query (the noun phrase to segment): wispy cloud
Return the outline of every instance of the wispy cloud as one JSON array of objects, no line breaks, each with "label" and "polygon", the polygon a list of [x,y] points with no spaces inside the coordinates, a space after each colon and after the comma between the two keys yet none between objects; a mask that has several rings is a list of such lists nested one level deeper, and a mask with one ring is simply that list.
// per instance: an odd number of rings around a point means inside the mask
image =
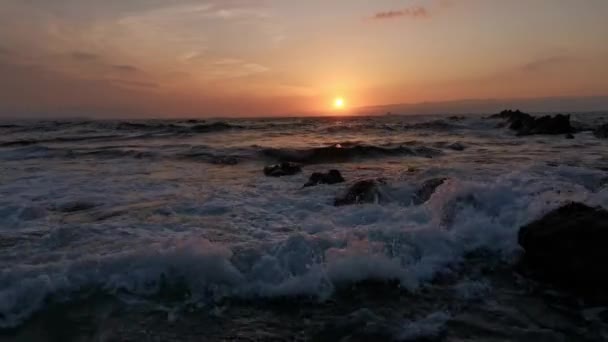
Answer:
[{"label": "wispy cloud", "polygon": [[556,66],[569,63],[576,61],[576,58],[570,56],[560,55],[556,55],[558,56],[553,56],[537,59],[527,63],[522,66],[520,70],[527,72],[537,72]]},{"label": "wispy cloud", "polygon": [[386,20],[404,18],[426,18],[430,16],[429,11],[425,7],[418,6],[412,7],[399,10],[394,10],[378,12],[373,15],[372,19],[379,20]]},{"label": "wispy cloud", "polygon": [[234,78],[245,77],[264,73],[269,71],[269,68],[260,64],[254,63],[239,59],[233,58],[222,58],[212,63],[211,73],[214,77],[221,78]]}]

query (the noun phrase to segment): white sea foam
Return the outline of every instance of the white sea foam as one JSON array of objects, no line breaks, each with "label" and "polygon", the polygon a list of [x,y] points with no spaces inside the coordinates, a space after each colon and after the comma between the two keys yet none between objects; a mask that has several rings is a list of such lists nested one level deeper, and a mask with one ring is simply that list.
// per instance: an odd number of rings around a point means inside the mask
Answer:
[{"label": "white sea foam", "polygon": [[[508,263],[518,256],[517,232],[520,226],[571,200],[608,207],[608,188],[599,186],[606,172],[593,167],[568,165],[582,158],[576,150],[565,149],[557,166],[548,166],[547,161],[556,162],[552,147],[566,144],[556,138],[538,138],[546,143],[530,143],[534,151],[524,152],[525,144],[500,145],[515,138],[502,132],[472,134],[464,151],[451,151],[437,159],[393,158],[336,165],[306,166],[303,174],[286,178],[266,178],[261,174],[262,163],[251,162],[233,166],[186,162],[145,163],[132,159],[117,161],[7,160],[0,167],[0,266],[0,327],[14,327],[45,306],[48,300],[68,300],[92,291],[148,297],[163,291],[163,287],[186,285],[192,302],[213,303],[228,297],[262,298],[290,296],[306,296],[321,300],[331,297],[337,288],[364,280],[398,280],[404,290],[415,292],[439,275],[459,272],[467,255],[480,249]],[[349,182],[360,178],[386,177],[388,184],[382,189],[386,202],[334,208],[332,198],[346,189],[349,183],[301,189],[310,173],[338,167]],[[424,180],[435,177],[449,177],[423,206],[412,206],[411,196]],[[406,133],[391,133],[390,138],[401,142],[413,139],[425,141],[462,139],[447,133]],[[473,293],[486,290],[483,282],[456,286],[455,291],[464,300],[475,299]],[[594,142],[592,137],[577,138],[580,144],[590,143],[589,164],[601,161],[602,142]],[[62,212],[58,207],[84,199],[96,204],[73,212]],[[293,138],[276,141],[261,134],[253,137],[260,146],[290,143]],[[321,137],[307,132],[297,144],[317,146]],[[228,145],[226,138],[210,136],[204,145]],[[350,133],[330,139],[337,141],[354,140]],[[367,137],[369,144],[379,144],[382,136]],[[431,319],[428,325],[440,329],[439,319]],[[417,331],[415,322],[409,322],[409,331]],[[236,147],[248,148],[253,142],[247,141]]]}]

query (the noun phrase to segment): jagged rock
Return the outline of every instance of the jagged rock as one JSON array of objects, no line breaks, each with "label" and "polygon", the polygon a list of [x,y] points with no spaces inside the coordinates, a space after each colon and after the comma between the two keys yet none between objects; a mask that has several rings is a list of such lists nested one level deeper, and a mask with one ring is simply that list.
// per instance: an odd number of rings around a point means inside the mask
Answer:
[{"label": "jagged rock", "polygon": [[334,202],[334,206],[340,206],[356,204],[367,203],[377,203],[381,200],[381,196],[378,185],[380,181],[376,180],[363,180],[357,182],[350,187],[342,196],[336,198]]},{"label": "jagged rock", "polygon": [[424,182],[422,185],[415,193],[412,200],[415,205],[419,205],[424,203],[429,200],[432,195],[438,187],[442,185],[448,178],[433,178],[435,179],[430,179]]},{"label": "jagged rock", "polygon": [[537,278],[578,290],[584,290],[590,294],[595,294],[599,291],[606,295],[608,283],[608,272],[606,272],[604,263],[608,258],[608,211],[601,208],[593,208],[581,203],[569,203],[547,214],[543,217],[521,228],[518,237],[519,244],[524,248],[525,253],[522,263]]},{"label": "jagged rock", "polygon": [[341,183],[345,181],[341,174],[338,170],[331,170],[326,173],[322,173],[316,172],[311,175],[308,182],[303,187],[307,187],[314,186],[320,184],[334,184]]},{"label": "jagged rock", "polygon": [[605,124],[598,127],[598,128],[594,130],[594,135],[598,138],[604,139],[608,139],[608,124]]},{"label": "jagged rock", "polygon": [[509,129],[517,131],[518,135],[524,135],[545,134],[550,135],[574,133],[574,129],[570,123],[570,116],[568,115],[558,114],[554,116],[544,116],[536,118],[529,114],[517,110],[515,111],[507,110],[492,116],[489,118],[495,118],[506,119],[509,124]]},{"label": "jagged rock", "polygon": [[300,173],[302,170],[300,165],[295,163],[288,162],[284,162],[279,164],[264,167],[264,174],[269,177],[278,177],[294,175]]}]

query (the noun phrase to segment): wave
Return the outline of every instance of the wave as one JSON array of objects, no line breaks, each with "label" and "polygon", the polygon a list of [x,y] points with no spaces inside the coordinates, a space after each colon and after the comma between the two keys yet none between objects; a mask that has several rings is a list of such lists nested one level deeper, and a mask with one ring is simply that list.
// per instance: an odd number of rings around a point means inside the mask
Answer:
[{"label": "wave", "polygon": [[424,122],[412,124],[403,125],[402,128],[406,130],[416,130],[420,129],[425,130],[441,130],[439,131],[451,130],[459,128],[462,128],[462,126],[447,122],[443,120],[434,120],[432,121]]},{"label": "wave", "polygon": [[95,135],[93,136],[83,136],[61,137],[57,137],[46,139],[21,139],[9,141],[0,142],[0,147],[26,146],[33,145],[48,143],[54,143],[77,142],[103,140],[110,140],[124,137],[123,136],[117,135]]},{"label": "wave", "polygon": [[[300,221],[301,232],[284,235],[277,239],[223,245],[199,238],[199,232],[178,238],[141,242],[136,249],[95,254],[92,250],[74,251],[48,263],[7,263],[0,267],[0,328],[16,327],[50,303],[71,300],[100,292],[112,295],[126,295],[156,301],[167,297],[187,303],[218,304],[227,299],[256,299],[305,297],[320,300],[330,299],[338,290],[366,281],[397,282],[402,290],[413,292],[443,275],[454,276],[471,264],[466,257],[480,251],[485,256],[477,261],[491,264],[495,261],[513,262],[518,258],[517,234],[519,227],[559,206],[561,201],[586,198],[586,203],[608,206],[608,193],[590,193],[574,183],[558,182],[531,171],[527,173],[515,172],[484,182],[453,179],[442,184],[422,206],[373,205],[336,208],[327,205],[336,212],[324,213],[334,216],[324,225],[337,225],[327,232],[319,231],[319,219]],[[251,207],[251,202],[260,205],[260,195],[243,200],[243,192],[233,194],[243,202],[226,201],[226,205]],[[566,179],[582,181],[587,173],[575,168],[564,168]],[[37,239],[60,239],[62,232],[55,230]],[[396,190],[395,196],[411,197],[402,190]],[[214,202],[203,205],[202,211],[218,205]],[[314,205],[315,215],[324,212]],[[104,238],[115,240],[117,236],[110,234]],[[370,221],[379,221],[374,226]]]},{"label": "wave", "polygon": [[352,161],[358,159],[383,157],[398,156],[417,156],[429,158],[441,155],[441,151],[426,147],[389,146],[357,145],[346,143],[324,147],[305,149],[277,149],[275,148],[263,149],[261,153],[266,157],[272,158],[282,162],[295,162],[305,164],[334,163],[340,163]]}]

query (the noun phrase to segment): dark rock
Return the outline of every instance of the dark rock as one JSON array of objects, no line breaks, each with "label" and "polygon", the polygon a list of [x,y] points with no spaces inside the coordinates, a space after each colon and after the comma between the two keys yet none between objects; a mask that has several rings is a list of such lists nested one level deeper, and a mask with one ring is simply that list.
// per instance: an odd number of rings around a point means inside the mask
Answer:
[{"label": "dark rock", "polygon": [[452,144],[451,144],[447,146],[449,148],[456,151],[461,151],[465,150],[465,146],[462,144],[457,142]]},{"label": "dark rock", "polygon": [[608,258],[608,211],[601,208],[593,208],[580,203],[569,203],[547,214],[543,217],[521,228],[518,237],[519,243],[525,250],[525,255],[522,261],[523,266],[530,271],[533,276],[575,290],[582,290],[587,294],[595,295],[599,293],[606,295],[606,286],[608,286],[608,275],[603,264]]},{"label": "dark rock", "polygon": [[566,134],[570,133],[574,131],[570,123],[570,116],[568,115],[558,114],[552,117],[550,116],[545,116],[538,118],[534,118],[533,125],[528,132],[518,132],[521,134],[549,134],[553,135],[562,134]]},{"label": "dark rock", "polygon": [[594,130],[594,135],[598,138],[604,139],[608,139],[608,124],[605,124],[598,127],[598,128]]},{"label": "dark rock", "polygon": [[416,191],[414,195],[412,200],[415,205],[419,205],[424,203],[429,200],[432,195],[438,187],[442,185],[448,178],[436,178],[434,179],[430,179],[426,181],[422,184],[421,188]]},{"label": "dark rock", "polygon": [[334,202],[334,206],[340,206],[356,204],[367,203],[377,203],[381,199],[381,195],[378,186],[380,181],[376,180],[363,180],[357,182],[350,187],[341,197],[337,197]]},{"label": "dark rock", "polygon": [[288,162],[284,162],[279,164],[264,167],[264,174],[269,177],[278,177],[294,175],[300,173],[302,170],[300,165],[294,163]]},{"label": "dark rock", "polygon": [[528,114],[524,113],[519,110],[514,110],[516,111],[510,110],[503,110],[503,111],[497,114],[492,115],[488,118],[495,119],[505,119],[509,121],[512,121],[516,119],[520,119],[523,117],[531,116]]},{"label": "dark rock", "polygon": [[320,184],[334,184],[341,183],[345,181],[341,174],[338,170],[331,170],[327,173],[320,173],[316,172],[311,175],[308,182],[303,187],[307,187],[314,186]]},{"label": "dark rock", "polygon": [[573,134],[569,133],[565,135],[565,138],[568,139],[573,139],[575,138]]},{"label": "dark rock", "polygon": [[494,118],[505,119],[509,124],[509,128],[512,130],[517,131],[518,135],[525,135],[544,134],[551,135],[571,133],[575,131],[570,122],[570,116],[566,115],[558,114],[554,116],[544,116],[536,118],[529,114],[517,110],[515,111],[507,110],[497,114],[493,115],[489,118]]}]

